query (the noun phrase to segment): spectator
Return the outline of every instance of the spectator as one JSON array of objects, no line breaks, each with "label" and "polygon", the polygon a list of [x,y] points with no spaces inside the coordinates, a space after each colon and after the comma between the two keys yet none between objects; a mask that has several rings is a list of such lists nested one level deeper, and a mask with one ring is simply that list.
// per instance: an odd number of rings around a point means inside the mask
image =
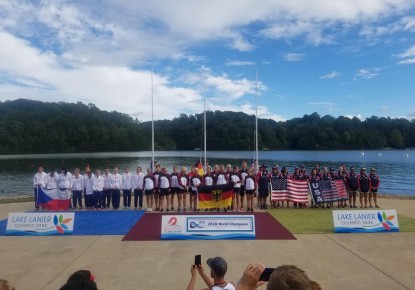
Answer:
[{"label": "spectator", "polygon": [[74,272],[68,279],[66,284],[61,287],[60,290],[98,290],[94,275],[89,271],[87,270],[81,270]]},{"label": "spectator", "polygon": [[10,282],[4,279],[0,279],[0,290],[13,290],[16,288],[10,284]]},{"label": "spectator", "polygon": [[[267,290],[321,290],[322,288],[317,282],[310,280],[305,272],[296,266],[292,265],[283,265],[276,268],[272,273],[268,281]],[[265,282],[259,281],[259,279],[265,268],[261,263],[250,263],[247,267],[236,288],[236,290],[254,290]]]},{"label": "spectator", "polygon": [[204,288],[203,290],[235,290],[235,285],[230,282],[226,282],[225,277],[227,270],[227,262],[221,257],[216,257],[214,258],[210,258],[206,262],[210,268],[211,272],[210,273],[210,277],[206,274],[202,266],[192,265],[191,270],[191,279],[186,289],[189,290],[193,290],[195,285],[196,279],[196,270],[204,281],[208,288]]}]

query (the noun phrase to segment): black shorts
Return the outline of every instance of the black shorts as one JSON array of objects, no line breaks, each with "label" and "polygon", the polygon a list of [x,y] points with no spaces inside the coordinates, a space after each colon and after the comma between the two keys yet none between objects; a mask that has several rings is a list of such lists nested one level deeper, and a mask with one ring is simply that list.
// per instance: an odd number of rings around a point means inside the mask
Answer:
[{"label": "black shorts", "polygon": [[374,193],[378,193],[378,189],[371,189],[371,192]]},{"label": "black shorts", "polygon": [[191,193],[192,195],[196,195],[197,194],[197,190],[193,190],[192,188]]},{"label": "black shorts", "polygon": [[160,196],[166,196],[170,195],[170,192],[168,188],[161,188],[160,191]]},{"label": "black shorts", "polygon": [[148,189],[144,190],[145,195],[148,196],[153,195],[154,194],[154,190],[146,190]]},{"label": "black shorts", "polygon": [[245,190],[245,193],[248,195],[253,195],[255,192],[255,190]]},{"label": "black shorts", "polygon": [[233,188],[233,193],[235,194],[239,194],[241,190],[240,188]]},{"label": "black shorts", "polygon": [[178,193],[181,194],[188,192],[185,190],[187,189],[182,188],[184,189],[181,188],[178,188]]},{"label": "black shorts", "polygon": [[176,187],[171,187],[171,192],[169,193],[174,194],[180,193],[180,188]]},{"label": "black shorts", "polygon": [[268,188],[259,188],[258,191],[259,197],[268,197]]}]

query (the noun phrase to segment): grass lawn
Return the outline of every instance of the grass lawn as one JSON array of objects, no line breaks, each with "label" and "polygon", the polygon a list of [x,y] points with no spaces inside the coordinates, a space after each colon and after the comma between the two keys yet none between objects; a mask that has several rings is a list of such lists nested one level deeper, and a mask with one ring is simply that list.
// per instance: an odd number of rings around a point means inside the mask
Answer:
[{"label": "grass lawn", "polygon": [[[294,234],[325,234],[334,233],[333,227],[332,210],[324,209],[316,209],[306,208],[304,209],[284,208],[282,209],[271,209],[267,211],[290,231]],[[414,219],[398,214],[398,220],[401,232],[415,232],[415,219]]]}]

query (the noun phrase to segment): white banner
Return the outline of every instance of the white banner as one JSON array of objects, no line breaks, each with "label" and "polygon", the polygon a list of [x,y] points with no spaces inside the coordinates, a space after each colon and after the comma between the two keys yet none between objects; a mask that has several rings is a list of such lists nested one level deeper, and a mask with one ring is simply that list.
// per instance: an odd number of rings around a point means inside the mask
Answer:
[{"label": "white banner", "polygon": [[161,239],[179,240],[184,239],[255,239],[255,219],[253,215],[163,215],[162,218],[161,235]]},{"label": "white banner", "polygon": [[33,212],[29,213],[9,213],[7,222],[6,235],[37,235],[41,236],[45,235],[64,234],[72,234],[73,232],[75,213],[71,212]]},{"label": "white banner", "polygon": [[334,231],[337,233],[358,233],[365,232],[363,233],[386,232],[399,232],[399,227],[397,215],[396,210],[333,210]]}]

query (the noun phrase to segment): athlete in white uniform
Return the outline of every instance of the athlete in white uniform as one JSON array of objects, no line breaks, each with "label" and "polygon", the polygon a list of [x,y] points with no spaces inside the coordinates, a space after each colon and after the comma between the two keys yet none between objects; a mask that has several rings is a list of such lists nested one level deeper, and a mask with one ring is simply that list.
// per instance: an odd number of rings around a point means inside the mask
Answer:
[{"label": "athlete in white uniform", "polygon": [[38,199],[38,187],[42,187],[41,188],[45,187],[47,175],[43,170],[43,167],[41,166],[38,167],[38,171],[34,176],[33,181],[34,189],[35,205],[35,209],[38,210],[39,210]]}]

